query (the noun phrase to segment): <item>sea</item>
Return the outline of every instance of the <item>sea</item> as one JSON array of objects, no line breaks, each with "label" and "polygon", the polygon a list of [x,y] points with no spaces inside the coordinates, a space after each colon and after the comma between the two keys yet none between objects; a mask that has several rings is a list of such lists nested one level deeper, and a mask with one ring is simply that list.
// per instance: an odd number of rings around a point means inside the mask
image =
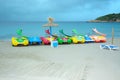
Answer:
[{"label": "sea", "polygon": [[[113,36],[116,38],[120,38],[120,23],[116,22],[94,22],[78,21],[73,22],[71,21],[67,22],[68,21],[64,22],[53,22],[59,25],[57,27],[51,26],[52,28],[52,34],[61,35],[59,31],[59,30],[63,29],[64,33],[68,35],[73,35],[72,30],[75,29],[76,29],[79,34],[87,35],[91,35],[95,34],[92,30],[92,28],[96,28],[99,32],[106,34],[107,39],[108,38],[111,38],[112,36],[112,28],[114,32]],[[18,29],[22,29],[22,34],[25,36],[30,37],[34,37],[38,36],[39,37],[43,36],[44,37],[48,35],[45,32],[45,30],[49,29],[51,27],[47,26],[49,27],[44,27],[42,26],[48,22],[0,22],[0,40],[8,41],[11,40],[12,37],[16,37],[18,36],[16,32]]]}]

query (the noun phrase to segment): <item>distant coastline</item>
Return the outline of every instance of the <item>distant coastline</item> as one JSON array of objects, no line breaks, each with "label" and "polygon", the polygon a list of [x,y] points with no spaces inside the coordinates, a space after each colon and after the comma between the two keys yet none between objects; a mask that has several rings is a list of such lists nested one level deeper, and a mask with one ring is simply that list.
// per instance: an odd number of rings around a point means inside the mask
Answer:
[{"label": "distant coastline", "polygon": [[102,16],[99,17],[94,20],[90,20],[87,22],[120,22],[120,13],[112,13],[114,14],[109,14]]},{"label": "distant coastline", "polygon": [[96,20],[90,20],[86,22],[120,22],[120,20],[114,21],[108,21]]}]

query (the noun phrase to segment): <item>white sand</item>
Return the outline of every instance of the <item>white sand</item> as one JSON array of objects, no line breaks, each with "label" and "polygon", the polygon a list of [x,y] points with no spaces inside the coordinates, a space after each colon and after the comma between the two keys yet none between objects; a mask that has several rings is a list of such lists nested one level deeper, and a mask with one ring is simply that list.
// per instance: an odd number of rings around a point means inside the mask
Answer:
[{"label": "white sand", "polygon": [[[115,51],[105,50],[101,50],[99,46],[101,45],[99,44],[110,44],[110,40],[109,39],[107,43],[97,43],[81,44],[61,45],[58,46],[58,48],[53,48],[49,46],[37,46],[17,47],[12,47],[10,42],[8,42],[0,41],[0,80],[120,80],[120,50]],[[114,42],[114,44],[119,46],[120,48],[120,39],[115,39]]]}]

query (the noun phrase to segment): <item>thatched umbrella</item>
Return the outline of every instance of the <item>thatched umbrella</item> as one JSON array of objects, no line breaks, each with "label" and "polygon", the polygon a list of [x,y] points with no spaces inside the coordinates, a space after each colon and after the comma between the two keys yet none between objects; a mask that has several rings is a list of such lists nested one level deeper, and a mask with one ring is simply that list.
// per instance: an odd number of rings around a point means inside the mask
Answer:
[{"label": "thatched umbrella", "polygon": [[[50,29],[49,28],[50,32],[50,36],[51,34],[52,35],[52,27],[57,27],[59,25],[54,23],[53,22],[53,18],[51,17],[48,18],[48,23],[43,25],[43,27],[49,27]],[[51,36],[51,37],[52,37],[52,36]]]}]

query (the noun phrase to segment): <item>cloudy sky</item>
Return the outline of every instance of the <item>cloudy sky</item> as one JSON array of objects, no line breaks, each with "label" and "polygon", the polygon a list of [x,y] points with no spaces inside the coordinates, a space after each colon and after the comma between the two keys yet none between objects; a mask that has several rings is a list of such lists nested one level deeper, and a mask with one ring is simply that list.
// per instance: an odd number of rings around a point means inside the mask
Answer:
[{"label": "cloudy sky", "polygon": [[0,0],[0,21],[46,21],[47,17],[52,16],[50,17],[54,17],[56,21],[85,21],[94,19],[102,15],[105,15],[111,13],[120,13],[120,0]]}]

